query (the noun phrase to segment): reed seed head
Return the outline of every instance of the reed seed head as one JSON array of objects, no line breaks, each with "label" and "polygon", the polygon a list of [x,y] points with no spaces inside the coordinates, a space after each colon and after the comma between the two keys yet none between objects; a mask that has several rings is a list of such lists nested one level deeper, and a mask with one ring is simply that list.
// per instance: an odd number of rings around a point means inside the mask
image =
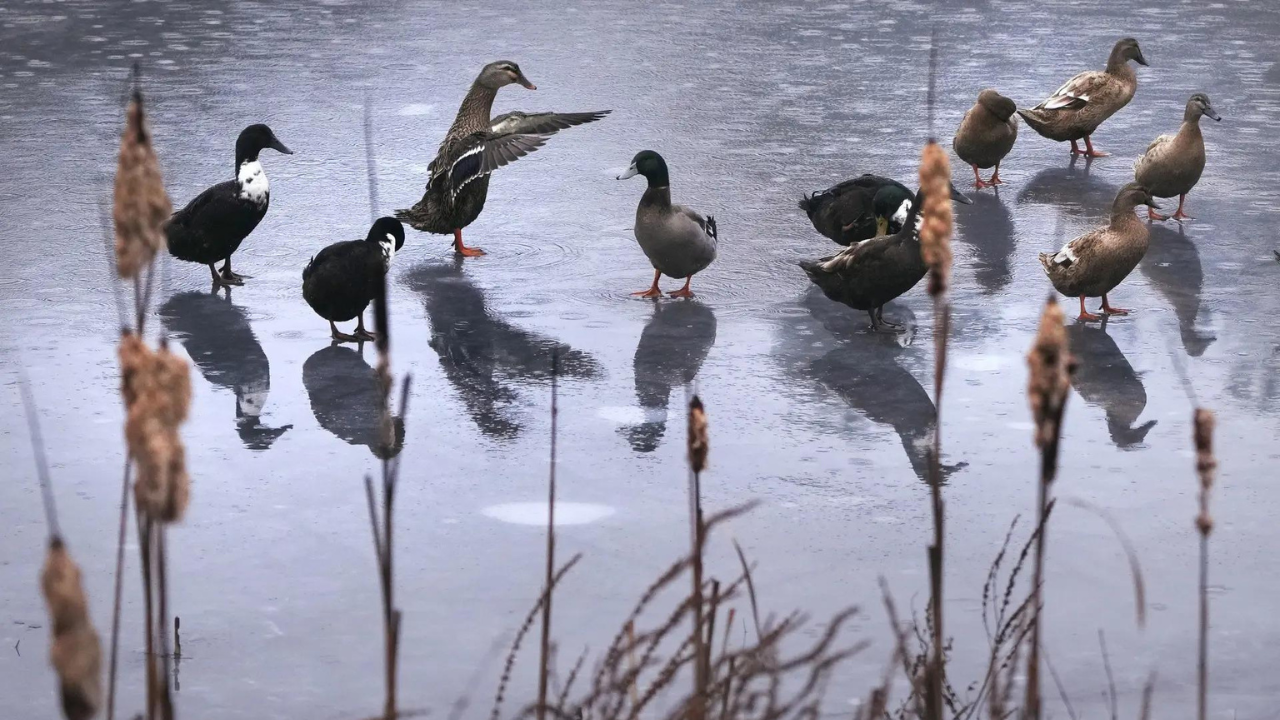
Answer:
[{"label": "reed seed head", "polygon": [[127,334],[122,337],[119,353],[122,367],[122,393],[127,409],[125,434],[130,453],[138,469],[134,489],[136,505],[149,517],[160,522],[174,522],[181,519],[189,502],[190,481],[185,464],[185,449],[178,431],[189,411],[191,396],[189,367],[186,362],[172,353],[164,346],[154,352],[135,334]]},{"label": "reed seed head", "polygon": [[126,124],[121,140],[114,190],[114,207],[113,212],[116,240],[115,248],[118,274],[125,278],[135,278],[142,268],[150,264],[156,254],[165,244],[163,225],[172,213],[172,206],[164,187],[158,160],[152,147],[140,93],[135,92],[126,111]]},{"label": "reed seed head", "polygon": [[696,394],[690,401],[688,420],[688,453],[690,465],[694,473],[700,473],[705,469],[709,449],[708,426],[704,405]]},{"label": "reed seed head", "polygon": [[930,271],[929,293],[935,296],[945,293],[949,286],[953,256],[950,242],[953,228],[949,162],[946,152],[935,141],[931,141],[923,148],[919,170],[919,185],[923,194],[922,206],[920,213],[922,222],[920,232],[921,254]]},{"label": "reed seed head", "polygon": [[53,636],[50,654],[51,661],[58,675],[64,715],[69,720],[86,720],[96,714],[101,702],[101,645],[88,615],[88,604],[82,585],[80,571],[60,539],[54,538],[50,543],[42,574],[41,585],[51,619]]},{"label": "reed seed head", "polygon": [[1070,376],[1074,369],[1074,362],[1069,350],[1064,323],[1064,316],[1055,298],[1050,296],[1046,302],[1033,346],[1028,355],[1029,375],[1028,395],[1036,428],[1035,440],[1038,447],[1044,447],[1055,440],[1058,434],[1063,409],[1070,387]]}]

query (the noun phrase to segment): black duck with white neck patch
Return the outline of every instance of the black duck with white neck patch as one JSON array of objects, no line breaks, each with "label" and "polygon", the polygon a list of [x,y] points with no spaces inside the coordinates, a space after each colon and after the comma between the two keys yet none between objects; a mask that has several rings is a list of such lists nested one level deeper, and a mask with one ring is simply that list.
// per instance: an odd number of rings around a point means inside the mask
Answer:
[{"label": "black duck with white neck patch", "polygon": [[436,234],[453,234],[455,253],[468,257],[484,255],[484,250],[463,245],[462,230],[475,220],[483,209],[487,195],[489,176],[493,171],[533,152],[544,144],[550,136],[561,130],[601,119],[611,111],[571,113],[534,113],[512,112],[491,119],[492,105],[500,89],[511,84],[519,84],[529,90],[537,90],[514,62],[498,61],[486,65],[473,83],[429,168],[430,177],[421,200],[411,208],[396,211],[396,216],[415,229]]},{"label": "black duck with white neck patch", "polygon": [[[235,163],[237,179],[220,183],[204,191],[171,217],[165,227],[168,247],[172,255],[181,260],[208,265],[215,286],[241,285],[246,277],[232,272],[230,261],[231,256],[265,216],[270,202],[269,182],[259,159],[260,151],[270,148],[285,154],[293,154],[265,124],[253,124],[244,129],[237,138]],[[221,270],[214,266],[218,261],[225,261]]]},{"label": "black duck with white neck patch", "polygon": [[[319,316],[329,321],[333,340],[351,342],[372,340],[376,337],[363,327],[363,312],[378,293],[395,254],[404,245],[404,228],[400,221],[391,217],[382,217],[375,221],[364,240],[342,241],[325,247],[309,262],[303,272],[303,297]],[[337,329],[335,322],[344,322],[353,319],[358,319],[354,334],[344,334]]]}]

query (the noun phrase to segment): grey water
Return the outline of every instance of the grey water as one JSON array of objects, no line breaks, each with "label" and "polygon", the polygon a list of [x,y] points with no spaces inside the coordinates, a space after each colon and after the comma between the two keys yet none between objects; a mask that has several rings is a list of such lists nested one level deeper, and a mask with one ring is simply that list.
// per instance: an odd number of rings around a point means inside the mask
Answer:
[{"label": "grey water", "polygon": [[[885,311],[913,328],[901,337],[867,333],[865,316],[816,296],[794,262],[833,251],[795,206],[801,195],[867,171],[913,181],[922,143],[932,132],[945,143],[981,88],[994,86],[1026,107],[1078,71],[1100,68],[1117,37],[1137,36],[1147,58],[1135,99],[1093,137],[1112,156],[1086,164],[1025,128],[1000,173],[1008,184],[957,210],[954,319],[942,417],[947,513],[947,619],[958,686],[979,675],[987,649],[980,604],[985,573],[1016,515],[1024,538],[1037,493],[1024,360],[1048,286],[1035,256],[1102,222],[1134,159],[1157,134],[1176,131],[1189,93],[1206,91],[1224,120],[1204,124],[1209,166],[1187,203],[1195,222],[1154,225],[1149,255],[1111,298],[1134,314],[1069,329],[1080,364],[1068,410],[1058,495],[1104,507],[1131,538],[1145,577],[1146,627],[1136,626],[1132,582],[1123,549],[1099,516],[1064,502],[1056,509],[1049,536],[1045,647],[1078,713],[1089,718],[1108,713],[1097,633],[1105,630],[1121,706],[1133,716],[1146,678],[1156,672],[1156,717],[1189,717],[1194,698],[1197,594],[1196,489],[1189,422],[1196,404],[1217,410],[1220,473],[1213,500],[1211,669],[1214,718],[1274,717],[1280,640],[1276,470],[1280,372],[1276,134],[1280,129],[1280,5],[1252,2],[605,2],[41,2],[13,0],[0,7],[0,395],[0,463],[0,701],[8,718],[54,717],[56,698],[38,577],[46,529],[17,388],[17,363],[26,366],[40,410],[64,534],[84,572],[95,625],[105,637],[109,624],[123,442],[115,349],[119,320],[102,237],[129,65],[141,64],[157,150],[176,205],[231,175],[235,134],[250,122],[268,122],[295,156],[262,155],[273,193],[269,215],[236,255],[236,270],[254,277],[228,296],[209,293],[207,269],[166,262],[150,325],[193,361],[194,408],[183,430],[194,486],[188,519],[171,533],[171,606],[183,623],[179,708],[189,718],[357,718],[380,708],[382,652],[377,583],[361,478],[374,470],[372,348],[330,347],[327,326],[301,301],[300,269],[326,243],[363,236],[371,217],[362,122],[365,93],[372,98],[379,215],[417,200],[437,144],[474,75],[488,60],[515,59],[539,90],[504,89],[494,110],[615,110],[606,120],[561,132],[535,154],[495,173],[486,210],[465,236],[489,256],[455,263],[444,237],[411,233],[392,270],[393,369],[414,379],[399,438],[403,470],[396,522],[398,602],[404,614],[401,705],[443,715],[461,695],[473,699],[468,715],[488,712],[503,648],[540,591],[552,352],[563,357],[559,424],[560,553],[585,553],[555,601],[562,662],[607,643],[637,595],[688,545],[683,402],[695,385],[711,415],[711,467],[702,484],[708,509],[763,501],[714,540],[710,563],[723,577],[737,572],[731,537],[754,559],[762,604],[778,613],[801,608],[819,620],[850,603],[864,607],[849,635],[874,643],[837,673],[827,698],[831,713],[851,712],[892,651],[876,578],[884,575],[904,612],[924,607],[929,520],[925,446],[934,414],[932,308],[921,286]],[[721,258],[693,282],[694,302],[634,300],[652,276],[630,230],[642,183],[613,178],[644,147],[667,156],[675,199],[718,218]],[[128,543],[119,713],[141,708],[143,652],[136,543]],[[925,109],[931,28],[940,48],[935,125]],[[534,668],[529,649],[516,669],[522,693]],[[971,186],[968,168],[954,164],[956,185]]]}]

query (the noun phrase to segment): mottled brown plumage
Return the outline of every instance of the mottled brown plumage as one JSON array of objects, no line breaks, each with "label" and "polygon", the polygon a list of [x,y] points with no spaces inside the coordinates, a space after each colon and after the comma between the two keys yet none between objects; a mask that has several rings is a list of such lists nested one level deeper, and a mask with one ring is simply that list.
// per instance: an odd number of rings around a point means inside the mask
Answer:
[{"label": "mottled brown plumage", "polygon": [[[1011,150],[1017,138],[1016,104],[993,89],[983,89],[971,109],[965,115],[953,139],[953,148],[959,158],[973,167],[975,174],[975,187],[980,188],[1002,184],[999,175],[999,164]],[[996,169],[990,181],[982,180],[977,170],[992,168]]]},{"label": "mottled brown plumage", "polygon": [[1121,188],[1113,203],[1110,220],[1107,226],[1091,231],[1072,240],[1056,253],[1040,253],[1039,259],[1056,290],[1067,296],[1080,298],[1082,320],[1098,319],[1084,310],[1084,297],[1103,297],[1102,311],[1107,314],[1126,314],[1126,310],[1110,307],[1106,296],[1128,276],[1146,253],[1149,242],[1149,229],[1135,214],[1134,209],[1139,205],[1154,204],[1150,191],[1136,183],[1130,183]]},{"label": "mottled brown plumage", "polygon": [[[1051,140],[1072,142],[1072,154],[1083,154],[1090,157],[1098,157],[1106,155],[1093,149],[1090,137],[1103,122],[1130,102],[1136,91],[1137,77],[1128,60],[1133,60],[1144,66],[1148,65],[1136,40],[1132,38],[1123,38],[1113,47],[1105,70],[1082,72],[1071,78],[1049,97],[1033,108],[1017,111],[1037,133]],[[1082,153],[1078,150],[1076,142],[1085,139],[1087,149]]]},{"label": "mottled brown plumage", "polygon": [[1185,197],[1197,183],[1205,167],[1206,155],[1203,137],[1199,124],[1201,116],[1206,115],[1215,120],[1220,120],[1220,116],[1215,112],[1207,95],[1195,92],[1188,100],[1184,113],[1184,121],[1176,135],[1162,135],[1155,139],[1134,164],[1135,180],[1150,190],[1152,195],[1159,197],[1180,196],[1179,209],[1171,216],[1163,216],[1148,210],[1149,219],[1162,220],[1171,217],[1178,220],[1191,219],[1183,210]]}]

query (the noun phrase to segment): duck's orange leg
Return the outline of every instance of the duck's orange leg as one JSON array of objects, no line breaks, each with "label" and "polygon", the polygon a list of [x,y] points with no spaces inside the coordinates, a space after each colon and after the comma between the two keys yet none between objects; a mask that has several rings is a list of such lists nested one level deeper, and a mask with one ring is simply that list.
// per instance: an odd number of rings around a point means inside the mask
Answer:
[{"label": "duck's orange leg", "polygon": [[1079,148],[1076,140],[1071,140],[1071,154],[1074,156],[1084,154]]},{"label": "duck's orange leg", "polygon": [[1131,310],[1113,307],[1109,304],[1106,293],[1102,297],[1102,305],[1101,309],[1104,314],[1111,315],[1128,315]]},{"label": "duck's orange leg", "polygon": [[1179,205],[1176,212],[1171,216],[1171,218],[1180,222],[1184,220],[1193,220],[1193,217],[1185,213],[1183,205],[1184,206],[1186,195],[1185,193],[1180,195]]},{"label": "duck's orange leg", "polygon": [[457,254],[466,257],[477,257],[486,255],[486,252],[481,249],[474,247],[467,247],[463,244],[461,227],[454,230],[454,249]]},{"label": "duck's orange leg", "polygon": [[1101,316],[1087,312],[1085,305],[1086,296],[1082,295],[1079,297],[1080,303],[1080,314],[1078,317],[1078,321],[1086,322],[1089,321],[1099,320]]},{"label": "duck's orange leg", "polygon": [[681,289],[668,293],[671,298],[693,298],[694,294],[690,291],[690,286],[692,275],[686,278],[686,282]]},{"label": "duck's orange leg", "polygon": [[632,295],[644,298],[656,298],[661,297],[662,293],[659,288],[658,284],[661,272],[655,269],[654,277],[652,285],[648,290],[631,293]]},{"label": "duck's orange leg", "polygon": [[1091,136],[1086,136],[1084,140],[1087,148],[1084,154],[1086,158],[1097,158],[1110,156],[1110,153],[1108,153],[1096,150],[1092,145]]},{"label": "duck's orange leg", "polygon": [[994,172],[990,181],[989,182],[990,185],[1000,185],[1004,184],[999,175],[999,170],[1000,164],[997,162],[994,169]]},{"label": "duck's orange leg", "polygon": [[1169,219],[1170,216],[1159,214],[1155,209],[1148,205],[1147,210],[1147,216],[1149,221],[1163,221]]},{"label": "duck's orange leg", "polygon": [[984,181],[980,176],[979,169],[976,164],[971,164],[975,175],[975,188],[979,190],[993,185],[996,183]]}]

